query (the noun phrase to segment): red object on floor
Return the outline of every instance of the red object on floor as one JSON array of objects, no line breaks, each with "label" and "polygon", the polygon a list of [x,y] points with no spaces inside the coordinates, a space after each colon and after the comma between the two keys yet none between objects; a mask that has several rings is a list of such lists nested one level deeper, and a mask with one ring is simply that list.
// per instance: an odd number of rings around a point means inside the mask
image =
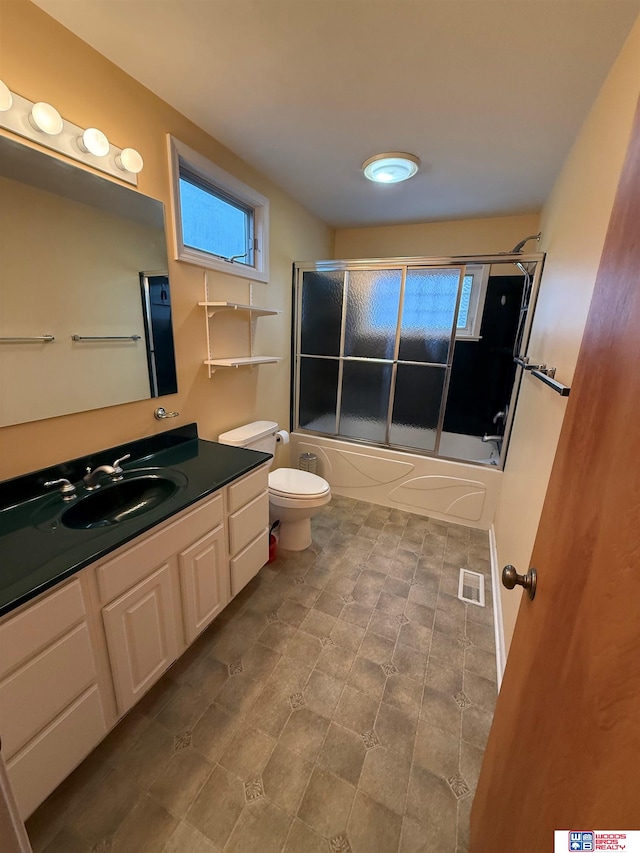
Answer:
[{"label": "red object on floor", "polygon": [[269,541],[269,556],[268,563],[272,563],[277,557],[277,542],[276,537],[272,534],[270,534]]}]

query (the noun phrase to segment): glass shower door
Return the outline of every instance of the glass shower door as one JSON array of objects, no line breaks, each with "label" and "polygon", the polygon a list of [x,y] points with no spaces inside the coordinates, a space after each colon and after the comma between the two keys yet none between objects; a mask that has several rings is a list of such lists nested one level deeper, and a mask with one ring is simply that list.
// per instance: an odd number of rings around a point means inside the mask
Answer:
[{"label": "glass shower door", "polygon": [[324,264],[322,270],[305,270],[298,279],[297,382],[297,425],[303,429],[373,443],[436,452],[451,361],[463,267],[380,267],[327,270]]},{"label": "glass shower door", "polygon": [[387,442],[387,427],[393,368],[395,355],[403,272],[397,268],[376,270],[352,270],[347,272],[340,415],[338,426],[338,435],[383,444]]},{"label": "glass shower door", "polygon": [[444,409],[444,403],[451,363],[461,280],[461,267],[442,268],[409,268],[406,273],[392,415],[389,432],[389,445],[436,452]]},{"label": "glass shower door", "polygon": [[296,340],[298,359],[298,421],[300,427],[319,433],[336,434],[339,378],[345,271],[336,270],[327,272],[309,271],[303,274],[299,295],[299,319]]}]

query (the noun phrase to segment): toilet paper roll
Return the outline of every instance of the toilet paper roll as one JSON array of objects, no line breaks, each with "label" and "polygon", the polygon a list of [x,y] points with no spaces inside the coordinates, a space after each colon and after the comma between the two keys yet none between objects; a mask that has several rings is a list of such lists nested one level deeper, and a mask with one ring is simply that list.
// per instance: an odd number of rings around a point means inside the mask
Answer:
[{"label": "toilet paper roll", "polygon": [[289,434],[286,430],[279,430],[276,434],[276,442],[280,444],[287,445],[290,439]]}]

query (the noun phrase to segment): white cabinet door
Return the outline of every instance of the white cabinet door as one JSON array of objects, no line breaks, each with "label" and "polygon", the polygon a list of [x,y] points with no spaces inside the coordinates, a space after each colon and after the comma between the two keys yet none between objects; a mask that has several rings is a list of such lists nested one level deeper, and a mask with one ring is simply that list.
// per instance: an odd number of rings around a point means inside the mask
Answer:
[{"label": "white cabinet door", "polygon": [[124,713],[136,703],[177,657],[177,644],[170,561],[161,566],[144,580],[103,609],[103,617],[119,713]]},{"label": "white cabinet door", "polygon": [[192,643],[195,639],[228,603],[230,597],[229,582],[224,535],[224,528],[222,524],[179,554],[179,568],[186,644]]}]

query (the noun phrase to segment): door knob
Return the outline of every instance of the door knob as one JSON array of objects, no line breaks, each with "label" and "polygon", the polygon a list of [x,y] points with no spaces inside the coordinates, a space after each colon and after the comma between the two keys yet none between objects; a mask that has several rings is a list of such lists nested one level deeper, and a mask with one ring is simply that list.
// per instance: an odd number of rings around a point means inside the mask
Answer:
[{"label": "door knob", "polygon": [[512,589],[517,585],[522,586],[528,593],[530,599],[533,600],[535,596],[537,584],[537,573],[535,568],[530,568],[526,575],[519,575],[515,567],[511,565],[507,565],[503,568],[502,575],[502,582],[504,587],[508,589]]}]

